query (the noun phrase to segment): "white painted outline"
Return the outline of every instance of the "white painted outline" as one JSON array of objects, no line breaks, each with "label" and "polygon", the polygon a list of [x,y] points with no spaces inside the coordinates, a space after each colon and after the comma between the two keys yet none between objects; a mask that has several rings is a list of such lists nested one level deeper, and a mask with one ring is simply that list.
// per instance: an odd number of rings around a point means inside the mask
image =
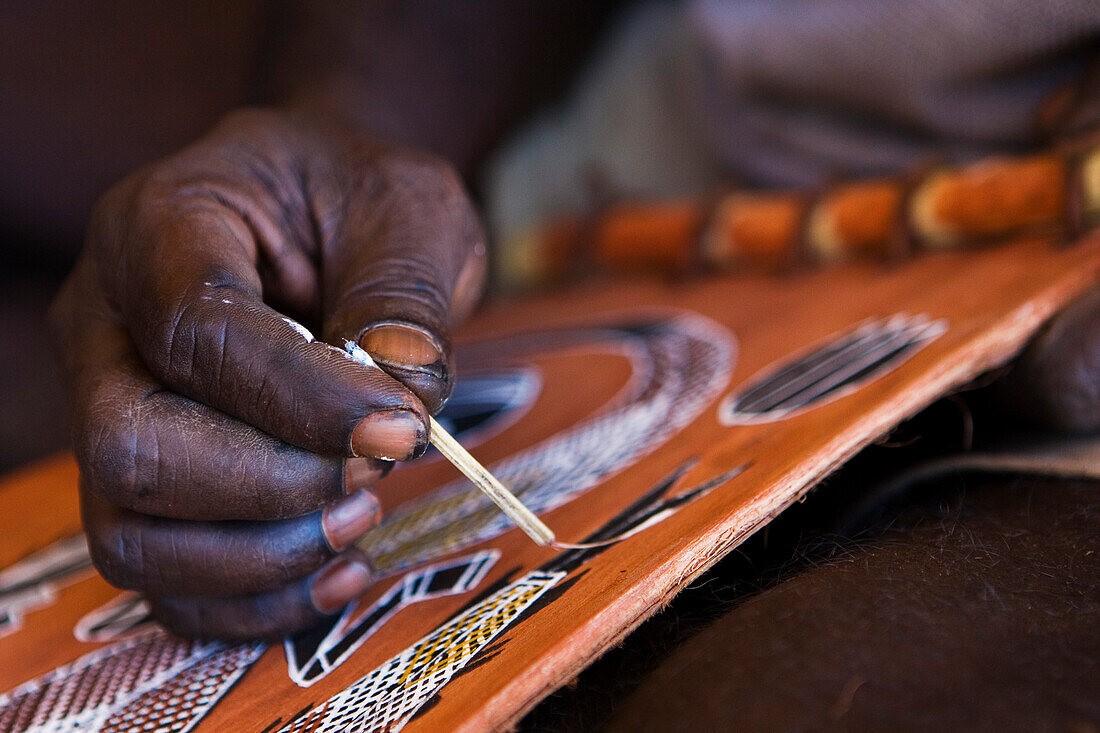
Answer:
[{"label": "white painted outline", "polygon": [[[304,730],[313,733],[337,733],[345,731],[400,731],[423,705],[498,636],[508,630],[513,622],[568,574],[564,572],[546,572],[535,569],[440,626],[350,685],[318,705],[302,717],[289,722],[280,729],[280,733],[297,733]],[[473,616],[486,616],[500,621],[499,627],[477,639],[476,643],[467,647],[461,656],[439,660],[434,656],[423,656],[422,651],[432,648],[434,640],[449,635],[452,647],[466,643],[472,632],[482,629],[485,619],[467,628],[468,619]],[[388,681],[396,678],[403,680],[398,694],[393,694],[393,685]],[[515,595],[527,594],[523,603],[515,603]]]},{"label": "white painted outline", "polygon": [[[56,601],[58,590],[95,576],[95,571],[92,566],[85,535],[81,533],[59,539],[16,562],[0,571],[0,609],[8,618],[8,622],[0,627],[0,638],[18,632],[23,626],[23,620],[27,613],[50,606]],[[9,590],[22,584],[30,584],[17,593]],[[66,570],[63,574],[49,577],[60,570]]]},{"label": "white painted outline", "polygon": [[[479,585],[501,556],[500,550],[488,549],[421,568],[406,574],[367,608],[360,610],[357,602],[348,605],[337,622],[308,659],[298,662],[291,637],[283,640],[289,678],[299,687],[310,687],[342,664],[397,613],[409,606],[428,600],[470,592]],[[379,619],[335,660],[326,659],[325,654],[343,641],[348,632],[375,609],[389,604],[395,595],[400,595],[401,601]],[[451,587],[431,593],[426,590],[435,574],[462,565],[468,565],[466,571]],[[311,680],[306,680],[302,674],[316,662],[320,663],[323,672]]]},{"label": "white painted outline", "polygon": [[[131,636],[148,625],[147,619],[150,613],[148,602],[140,594],[130,591],[125,591],[87,613],[78,620],[73,630],[74,637],[81,642],[90,643],[104,643]],[[109,623],[103,631],[95,631],[95,628],[114,616],[117,609],[123,606],[132,606],[134,610],[129,610]],[[138,618],[137,622],[117,630],[118,620]]]}]

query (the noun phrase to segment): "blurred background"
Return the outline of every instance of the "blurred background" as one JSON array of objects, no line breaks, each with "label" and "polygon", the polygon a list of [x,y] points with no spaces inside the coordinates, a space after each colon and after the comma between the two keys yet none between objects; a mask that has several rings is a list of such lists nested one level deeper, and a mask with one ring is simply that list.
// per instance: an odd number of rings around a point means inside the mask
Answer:
[{"label": "blurred background", "polygon": [[706,195],[726,187],[814,189],[835,178],[902,174],[930,160],[956,162],[1042,150],[1097,120],[1097,55],[1100,15],[1093,0],[1026,1],[686,0],[679,2],[507,2],[503,0],[297,3],[284,0],[84,3],[63,1],[0,5],[0,327],[0,470],[60,449],[67,443],[66,413],[45,322],[47,305],[76,257],[94,200],[126,174],[197,139],[228,111],[244,105],[313,106],[389,138],[425,147],[455,163],[483,208],[498,265],[519,259],[532,231],[561,217],[582,215],[607,201]]}]

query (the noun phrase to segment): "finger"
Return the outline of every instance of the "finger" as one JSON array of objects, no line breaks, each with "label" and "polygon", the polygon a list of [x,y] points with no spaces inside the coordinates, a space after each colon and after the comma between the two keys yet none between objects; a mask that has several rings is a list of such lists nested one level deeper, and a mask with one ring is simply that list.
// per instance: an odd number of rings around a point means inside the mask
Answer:
[{"label": "finger", "polygon": [[376,525],[380,515],[379,503],[370,492],[358,491],[318,512],[295,518],[265,522],[203,522],[156,518],[112,506],[87,491],[81,491],[81,508],[92,560],[106,580],[117,587],[159,595],[233,595],[262,592],[282,587],[311,573]]},{"label": "finger", "polygon": [[86,487],[110,503],[145,514],[188,519],[278,519],[312,512],[352,490],[370,487],[383,473],[384,465],[375,459],[346,459],[321,455],[288,445],[223,413],[159,387],[143,365],[120,326],[93,316],[84,320],[66,347],[82,355],[82,366],[73,376],[75,449]]},{"label": "finger", "polygon": [[1004,409],[1031,420],[1040,426],[1070,432],[1088,432],[1100,429],[1100,288],[1095,288],[1053,319],[1049,325],[1031,342],[1006,376],[995,388],[998,401]]},{"label": "finger", "polygon": [[176,634],[188,637],[204,637],[234,640],[257,639],[271,639],[303,630],[319,622],[365,592],[374,580],[368,564],[358,553],[350,552],[331,561],[311,577],[279,589],[259,594],[219,597],[152,597],[150,601],[153,613],[160,622]]},{"label": "finger", "polygon": [[[133,342],[156,381],[175,391],[235,417],[293,445],[329,455],[351,455],[403,460],[422,453],[427,443],[426,415],[420,402],[395,379],[350,361],[344,351],[316,341],[304,328],[264,304],[257,268],[258,245],[252,233],[266,228],[248,226],[236,211],[197,194],[183,193],[161,207],[146,203],[139,211],[130,213],[129,235],[140,241],[122,248],[124,282],[118,284],[116,295]],[[110,236],[110,227],[99,225],[94,236]]]},{"label": "finger", "polygon": [[323,313],[326,340],[356,340],[385,370],[406,385],[433,412],[438,411],[452,390],[453,378],[450,331],[456,317],[471,307],[484,280],[485,257],[481,225],[458,177],[450,169],[429,156],[399,152],[371,162],[376,172],[370,190],[350,201],[342,234],[328,246],[324,255],[325,308]]}]

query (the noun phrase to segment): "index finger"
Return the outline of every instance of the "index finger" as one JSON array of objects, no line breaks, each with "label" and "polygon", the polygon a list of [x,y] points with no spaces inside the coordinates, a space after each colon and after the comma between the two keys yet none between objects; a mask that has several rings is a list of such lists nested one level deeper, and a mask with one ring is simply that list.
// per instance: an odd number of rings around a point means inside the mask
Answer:
[{"label": "index finger", "polygon": [[113,290],[134,344],[152,374],[166,387],[235,417],[285,441],[315,452],[403,460],[421,453],[427,445],[427,415],[421,402],[397,381],[378,370],[367,369],[349,359],[344,350],[316,341],[306,328],[265,305],[257,263],[261,256],[254,231],[237,211],[205,196],[183,195],[166,204],[143,208],[122,234],[130,239],[121,249],[120,281]]}]

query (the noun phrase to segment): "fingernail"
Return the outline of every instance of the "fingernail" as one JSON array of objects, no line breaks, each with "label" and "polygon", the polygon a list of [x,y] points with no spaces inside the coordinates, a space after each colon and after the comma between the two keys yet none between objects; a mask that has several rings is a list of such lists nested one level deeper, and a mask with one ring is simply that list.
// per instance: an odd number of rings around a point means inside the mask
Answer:
[{"label": "fingernail", "polygon": [[411,326],[390,323],[374,326],[360,337],[360,346],[376,360],[397,366],[416,368],[434,364],[442,359],[442,353],[434,338],[421,329]]},{"label": "fingernail", "polygon": [[369,567],[346,556],[342,556],[332,561],[319,572],[314,581],[310,591],[311,599],[315,607],[324,614],[333,613],[363,593],[372,585],[373,575]]},{"label": "fingernail", "polygon": [[322,528],[331,547],[338,552],[342,551],[378,523],[381,513],[380,506],[373,494],[364,490],[359,490],[335,503],[325,507],[322,514]]},{"label": "fingernail", "polygon": [[351,438],[352,453],[357,457],[370,456],[385,460],[406,460],[423,452],[427,442],[427,433],[425,425],[409,410],[400,409],[388,411],[372,413],[359,422],[354,429]]},{"label": "fingernail", "polygon": [[372,487],[374,483],[385,477],[392,470],[394,462],[370,457],[361,457],[359,458],[348,458],[345,462],[345,493],[350,494],[359,489],[367,489]]}]

